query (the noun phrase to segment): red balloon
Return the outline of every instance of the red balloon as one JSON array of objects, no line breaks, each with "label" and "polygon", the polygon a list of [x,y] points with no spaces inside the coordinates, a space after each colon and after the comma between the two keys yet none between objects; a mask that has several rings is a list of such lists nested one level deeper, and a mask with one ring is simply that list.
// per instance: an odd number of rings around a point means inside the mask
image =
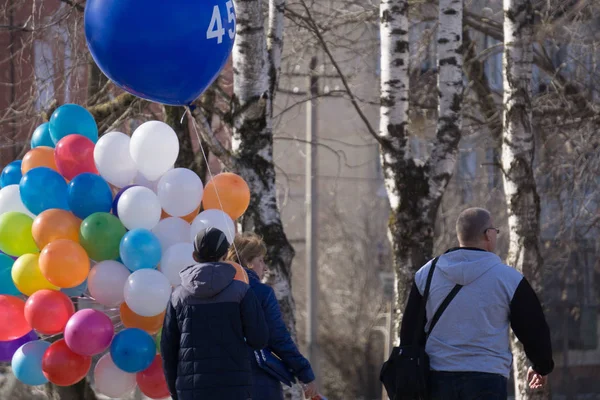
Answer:
[{"label": "red balloon", "polygon": [[156,355],[154,360],[151,365],[147,369],[136,374],[136,381],[142,393],[146,396],[152,399],[163,399],[170,396],[170,394],[163,371],[162,360],[160,355]]},{"label": "red balloon", "polygon": [[24,314],[27,321],[32,328],[43,334],[51,335],[63,332],[66,325],[69,319],[75,312],[74,305],[68,296],[62,292],[44,289],[36,292],[30,296],[25,304]]},{"label": "red balloon", "polygon": [[27,321],[24,315],[25,302],[18,297],[7,295],[0,295],[0,341],[11,341],[19,338],[31,331],[31,327]]},{"label": "red balloon", "polygon": [[94,149],[95,145],[91,140],[84,136],[77,134],[71,134],[63,138],[56,144],[55,153],[55,159],[58,170],[66,179],[70,180],[79,174],[87,172],[91,173],[98,174],[94,159]]},{"label": "red balloon", "polygon": [[64,339],[60,339],[51,345],[44,354],[42,361],[42,370],[45,377],[51,382],[58,386],[70,386],[80,381],[85,378],[91,366],[92,360],[91,356],[83,356],[75,353],[69,349]]}]

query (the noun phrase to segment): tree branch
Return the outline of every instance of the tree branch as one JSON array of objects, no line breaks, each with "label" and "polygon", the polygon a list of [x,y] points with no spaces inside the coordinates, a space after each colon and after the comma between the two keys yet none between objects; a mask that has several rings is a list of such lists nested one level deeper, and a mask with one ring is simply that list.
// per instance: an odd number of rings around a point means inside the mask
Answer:
[{"label": "tree branch", "polygon": [[102,120],[106,118],[112,114],[117,113],[121,114],[127,108],[138,98],[130,93],[123,93],[114,99],[107,102],[96,105],[88,108],[88,110],[94,117],[98,121]]},{"label": "tree branch", "polygon": [[350,87],[347,80],[335,58],[331,52],[327,43],[314,20],[308,6],[306,5],[305,0],[301,0],[301,3],[307,14],[308,22],[312,25],[313,31],[332,64],[336,70],[350,98],[351,102],[361,119],[364,123],[369,133],[380,143],[382,141],[377,132],[373,127],[359,105],[357,100]]},{"label": "tree branch", "polygon": [[191,113],[192,115],[194,130],[208,146],[209,150],[229,169],[234,169],[234,158],[230,150],[224,147],[216,137],[203,111],[200,107],[196,107]]},{"label": "tree branch", "polygon": [[81,2],[70,0],[60,0],[60,1],[69,5],[81,12],[84,12],[85,2]]}]

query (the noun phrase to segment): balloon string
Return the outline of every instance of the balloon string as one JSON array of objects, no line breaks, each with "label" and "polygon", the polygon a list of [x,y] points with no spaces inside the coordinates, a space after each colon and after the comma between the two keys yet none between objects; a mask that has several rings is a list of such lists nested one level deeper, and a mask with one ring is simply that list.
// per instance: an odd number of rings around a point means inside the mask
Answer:
[{"label": "balloon string", "polygon": [[[205,153],[204,148],[202,145],[202,140],[199,133],[197,123],[193,115],[193,111],[192,106],[195,110],[195,106],[191,105],[186,107],[186,111],[190,114],[192,121],[192,125],[196,136],[198,140],[200,149],[201,151],[211,180],[213,180],[214,176],[211,170],[206,152]],[[223,217],[224,222],[229,234],[235,239],[235,232],[231,232],[227,223],[226,215],[224,212],[224,208],[220,198],[218,188],[215,183],[215,191],[219,205],[224,214]],[[241,260],[237,249],[234,240],[233,240],[231,244],[232,245],[238,261],[241,263]],[[184,115],[185,118],[185,112]],[[183,122],[183,116],[182,119]]]}]

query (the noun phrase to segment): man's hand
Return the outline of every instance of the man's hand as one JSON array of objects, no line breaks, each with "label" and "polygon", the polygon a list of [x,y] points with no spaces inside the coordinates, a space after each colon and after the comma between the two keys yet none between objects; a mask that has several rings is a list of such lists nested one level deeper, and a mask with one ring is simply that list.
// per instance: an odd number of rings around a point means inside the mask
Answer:
[{"label": "man's hand", "polygon": [[316,384],[314,381],[304,385],[303,386],[304,394],[306,398],[311,399],[319,395]]},{"label": "man's hand", "polygon": [[527,378],[529,385],[530,388],[534,390],[543,388],[546,384],[547,383],[547,379],[546,377],[541,375],[536,372],[530,367],[528,371]]}]

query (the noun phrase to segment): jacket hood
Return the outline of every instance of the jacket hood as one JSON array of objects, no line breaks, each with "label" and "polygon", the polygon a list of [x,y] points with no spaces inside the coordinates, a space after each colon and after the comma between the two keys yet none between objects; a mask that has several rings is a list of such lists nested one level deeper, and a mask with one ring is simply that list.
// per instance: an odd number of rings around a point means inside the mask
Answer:
[{"label": "jacket hood", "polygon": [[475,281],[495,266],[503,264],[499,256],[493,253],[487,251],[472,249],[467,249],[463,248],[450,251],[440,257],[435,269],[445,275],[445,277],[454,283],[465,286]]},{"label": "jacket hood", "polygon": [[211,262],[192,265],[186,268],[180,272],[182,286],[196,297],[203,298],[210,298],[215,296],[220,293],[233,282],[236,271],[234,267],[230,264],[217,262]]}]

